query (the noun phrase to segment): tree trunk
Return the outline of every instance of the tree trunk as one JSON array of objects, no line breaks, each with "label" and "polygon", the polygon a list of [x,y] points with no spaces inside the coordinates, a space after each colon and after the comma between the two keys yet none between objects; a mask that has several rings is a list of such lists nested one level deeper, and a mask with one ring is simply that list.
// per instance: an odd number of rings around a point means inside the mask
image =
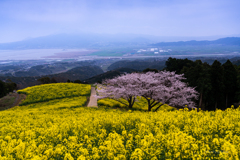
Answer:
[{"label": "tree trunk", "polygon": [[130,105],[129,103],[129,107],[131,110],[133,105],[131,103]]},{"label": "tree trunk", "polygon": [[152,107],[151,103],[151,99],[147,99],[149,98],[142,96],[147,100],[148,104],[148,111],[151,111]]},{"label": "tree trunk", "polygon": [[155,110],[155,112],[160,108],[163,104],[160,104]]},{"label": "tree trunk", "polygon": [[[151,99],[148,98],[143,96],[147,101],[148,103],[148,111],[151,111],[153,107],[154,107],[161,102],[156,101],[152,99]],[[152,100],[152,103],[151,101]]]},{"label": "tree trunk", "polygon": [[228,105],[228,94],[226,94],[226,109]]},{"label": "tree trunk", "polygon": [[199,108],[203,109],[202,108],[202,99],[203,93],[200,93]]},{"label": "tree trunk", "polygon": [[131,96],[128,100],[129,106],[127,107],[132,108],[132,98]]},{"label": "tree trunk", "polygon": [[132,109],[135,101],[135,97],[133,98],[134,97],[130,97],[128,100],[129,105],[128,108]]},{"label": "tree trunk", "polygon": [[151,102],[150,101],[152,100],[147,99],[148,105],[148,111],[151,111],[152,106],[151,108]]},{"label": "tree trunk", "polygon": [[148,111],[151,111],[151,106],[148,106]]},{"label": "tree trunk", "polygon": [[205,103],[204,103],[201,109],[204,111],[206,110],[206,106]]}]

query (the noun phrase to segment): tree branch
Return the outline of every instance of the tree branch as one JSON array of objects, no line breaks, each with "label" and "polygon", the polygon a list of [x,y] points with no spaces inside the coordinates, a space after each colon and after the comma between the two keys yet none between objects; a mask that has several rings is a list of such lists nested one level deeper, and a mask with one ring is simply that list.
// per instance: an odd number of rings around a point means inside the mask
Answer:
[{"label": "tree branch", "polygon": [[129,105],[117,99],[109,98],[115,100],[127,106]]},{"label": "tree branch", "polygon": [[156,108],[154,112],[155,112],[164,104],[159,105],[157,108]]},{"label": "tree branch", "polygon": [[[153,106],[152,104],[152,108],[158,104],[161,102],[156,102]],[[163,105],[163,104],[162,103],[162,105]]]}]

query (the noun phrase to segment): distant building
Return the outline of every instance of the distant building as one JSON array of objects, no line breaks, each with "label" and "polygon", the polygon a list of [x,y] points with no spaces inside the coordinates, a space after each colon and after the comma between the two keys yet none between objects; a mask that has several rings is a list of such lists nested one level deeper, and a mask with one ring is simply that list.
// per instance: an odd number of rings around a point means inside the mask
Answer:
[{"label": "distant building", "polygon": [[141,52],[145,52],[147,50],[141,49],[140,49],[136,52],[140,53]]},{"label": "distant building", "polygon": [[131,53],[127,53],[122,56],[131,56]]},{"label": "distant building", "polygon": [[154,54],[159,54],[159,52],[154,52]]},{"label": "distant building", "polygon": [[150,51],[154,51],[154,48],[151,48]]}]

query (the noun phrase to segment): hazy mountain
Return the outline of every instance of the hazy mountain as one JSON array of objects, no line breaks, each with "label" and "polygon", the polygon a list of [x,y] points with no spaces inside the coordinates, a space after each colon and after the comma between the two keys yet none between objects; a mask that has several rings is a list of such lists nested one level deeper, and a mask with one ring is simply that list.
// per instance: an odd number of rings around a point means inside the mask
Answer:
[{"label": "hazy mountain", "polygon": [[55,35],[52,35],[41,37],[26,39],[21,41],[8,43],[1,43],[0,45],[0,49],[50,49],[55,48],[53,49],[59,48],[57,49],[68,48],[66,49],[75,48],[87,48],[102,47],[111,46],[126,45],[130,45],[130,43],[140,44],[147,43],[149,44],[155,42],[144,37],[140,37],[137,35],[127,35],[123,34],[123,35],[119,34],[119,35],[97,34],[59,34]]},{"label": "hazy mountain", "polygon": [[[209,43],[209,41],[187,41],[193,39],[196,40],[200,40],[204,39],[209,40],[216,39],[222,36],[208,37],[179,37],[153,36],[149,35],[131,34],[96,34],[83,33],[79,34],[59,34],[40,37],[34,38],[30,38],[20,41],[16,42],[4,43],[0,43],[0,50],[19,49],[60,49],[67,48],[65,49],[86,48],[112,47],[130,46],[137,45],[144,45],[158,42],[163,41],[154,45],[186,45],[186,43],[190,45],[201,44]],[[173,42],[180,40],[188,42]]]},{"label": "hazy mountain", "polygon": [[240,37],[227,37],[225,38],[218,39],[216,40],[210,41],[204,40],[206,41],[198,41],[194,40],[190,41],[186,41],[170,42],[162,42],[154,44],[151,44],[151,46],[160,46],[158,47],[167,46],[196,46],[213,45],[236,45],[240,46]]}]

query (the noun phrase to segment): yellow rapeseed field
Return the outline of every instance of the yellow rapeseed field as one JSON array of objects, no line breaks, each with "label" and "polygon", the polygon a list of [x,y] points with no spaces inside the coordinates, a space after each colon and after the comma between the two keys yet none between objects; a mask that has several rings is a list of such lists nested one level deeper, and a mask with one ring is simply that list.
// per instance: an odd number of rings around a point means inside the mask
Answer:
[{"label": "yellow rapeseed field", "polygon": [[[119,108],[123,108],[127,109],[126,105],[123,105],[125,104],[119,102],[119,101],[114,100],[114,99],[105,98],[103,99],[99,99],[98,102],[98,106],[104,107]],[[145,98],[137,97],[137,98],[133,106],[133,110],[137,110],[148,111],[148,104]],[[177,109],[166,104],[162,105],[158,110],[163,110],[172,111]],[[119,100],[123,102],[126,104],[128,104],[128,102],[124,99]],[[157,105],[151,109],[153,110],[151,111],[155,111],[155,109],[159,106]]]},{"label": "yellow rapeseed field", "polygon": [[27,97],[21,105],[29,104],[39,102],[43,102],[54,99],[59,99],[67,97],[85,96],[89,96],[91,91],[91,86],[89,85],[80,84],[72,83],[55,83],[51,84],[39,85],[35,86],[26,88],[22,90],[18,90],[18,93],[23,93],[28,95]]},{"label": "yellow rapeseed field", "polygon": [[[123,111],[114,109],[102,108],[91,108],[83,107],[88,99],[84,96],[57,99],[46,102],[37,103],[15,107],[9,110],[0,112],[0,159],[63,159],[67,160],[82,159],[117,159],[122,160],[129,159],[133,160],[176,159],[239,159],[240,155],[240,109],[234,109],[230,108],[225,111],[218,110],[214,112],[202,111],[199,112],[195,111],[181,110],[169,111],[161,110],[157,112]],[[41,85],[41,90],[45,90],[45,86]],[[31,88],[28,89],[30,94]]]}]

